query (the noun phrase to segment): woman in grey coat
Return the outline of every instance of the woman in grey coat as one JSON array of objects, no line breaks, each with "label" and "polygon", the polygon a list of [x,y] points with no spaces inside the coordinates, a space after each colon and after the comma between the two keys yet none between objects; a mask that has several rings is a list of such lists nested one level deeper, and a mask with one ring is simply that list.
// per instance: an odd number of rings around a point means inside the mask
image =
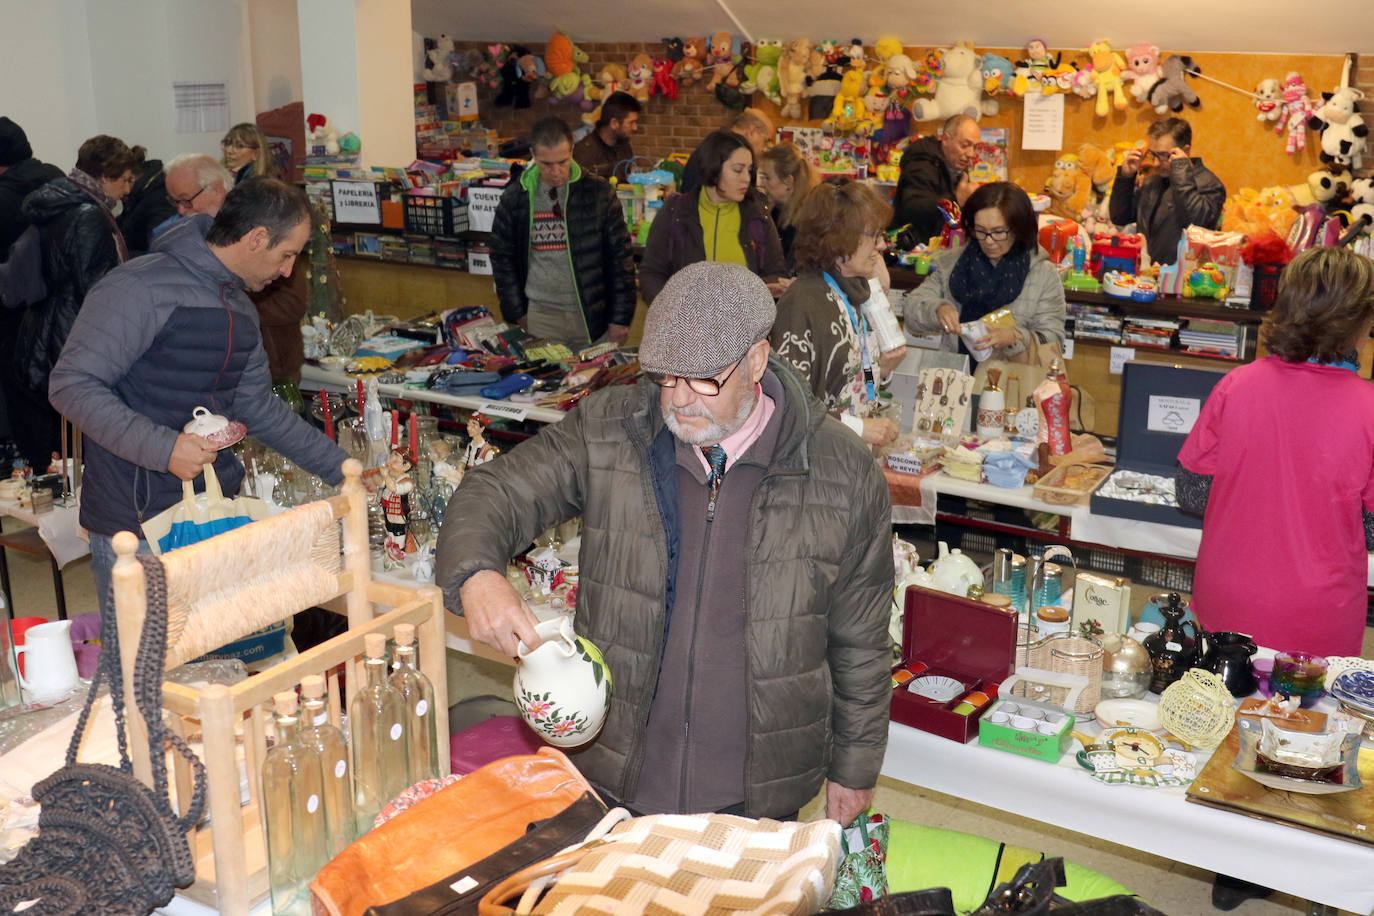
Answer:
[{"label": "woman in grey coat", "polygon": [[1064,339],[1065,297],[1059,274],[1037,246],[1037,220],[1028,196],[1021,188],[1005,181],[983,185],[968,198],[963,209],[962,224],[970,244],[935,255],[930,274],[922,285],[906,294],[904,316],[907,329],[916,334],[944,333],[941,349],[969,353],[959,334],[959,325],[979,319],[1002,306],[1008,308],[1015,321],[1015,327],[990,327],[988,337],[971,342],[975,349],[993,348],[992,358],[1026,361],[1025,353],[1034,334],[1036,343],[1060,350]]}]

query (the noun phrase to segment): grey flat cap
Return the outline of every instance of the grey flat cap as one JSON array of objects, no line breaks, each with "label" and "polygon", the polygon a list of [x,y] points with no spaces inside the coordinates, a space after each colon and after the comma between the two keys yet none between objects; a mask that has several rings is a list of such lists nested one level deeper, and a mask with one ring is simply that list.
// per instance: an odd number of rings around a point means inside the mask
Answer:
[{"label": "grey flat cap", "polygon": [[741,265],[704,261],[687,266],[671,276],[648,311],[638,358],[644,370],[691,378],[709,378],[739,360],[754,343],[768,335],[776,318],[776,305],[763,279]]}]

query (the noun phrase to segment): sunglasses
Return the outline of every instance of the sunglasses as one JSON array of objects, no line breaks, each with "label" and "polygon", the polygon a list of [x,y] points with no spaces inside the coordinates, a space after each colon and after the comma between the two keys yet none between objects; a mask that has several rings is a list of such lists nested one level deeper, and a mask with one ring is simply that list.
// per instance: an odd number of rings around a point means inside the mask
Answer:
[{"label": "sunglasses", "polygon": [[558,193],[557,188],[549,188],[549,194],[552,200],[552,212],[556,218],[562,219],[564,215],[561,204],[558,198]]}]

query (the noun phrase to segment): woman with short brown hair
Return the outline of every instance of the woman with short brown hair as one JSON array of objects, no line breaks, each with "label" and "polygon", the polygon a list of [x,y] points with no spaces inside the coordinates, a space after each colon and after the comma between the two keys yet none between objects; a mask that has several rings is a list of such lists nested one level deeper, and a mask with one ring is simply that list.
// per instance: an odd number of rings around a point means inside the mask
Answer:
[{"label": "woman with short brown hair", "polygon": [[1262,337],[1273,354],[1232,370],[1212,388],[1179,454],[1176,484],[1180,506],[1203,515],[1203,527],[1191,607],[1207,631],[1239,631],[1274,649],[1342,656],[1361,654],[1366,620],[1367,551],[1374,548],[1374,385],[1360,375],[1358,352],[1374,324],[1374,262],[1343,247],[1304,250],[1285,269],[1274,306],[1263,322]]},{"label": "woman with short brown hair", "polygon": [[881,355],[871,340],[862,305],[874,294],[870,282],[884,271],[882,253],[886,247],[884,229],[891,218],[892,207],[865,183],[850,182],[842,184],[823,183],[811,191],[802,202],[796,217],[797,239],[794,255],[798,276],[780,299],[770,341],[775,352],[807,381],[813,393],[868,443],[881,446],[894,440],[898,431],[893,421],[871,416],[879,380],[889,374],[905,353],[904,345]]}]

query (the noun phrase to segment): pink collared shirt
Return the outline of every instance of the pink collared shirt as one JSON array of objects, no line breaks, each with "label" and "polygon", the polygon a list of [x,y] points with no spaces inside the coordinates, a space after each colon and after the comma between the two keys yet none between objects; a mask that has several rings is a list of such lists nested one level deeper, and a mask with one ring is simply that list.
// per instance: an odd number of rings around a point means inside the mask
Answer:
[{"label": "pink collared shirt", "polygon": [[[725,450],[727,458],[725,468],[727,472],[733,465],[738,457],[743,455],[761,436],[775,410],[775,404],[772,398],[762,391],[761,385],[755,384],[756,401],[753,409],[742,426],[718,444]],[[697,448],[695,452],[703,468],[709,476],[710,468],[701,449]]]}]

